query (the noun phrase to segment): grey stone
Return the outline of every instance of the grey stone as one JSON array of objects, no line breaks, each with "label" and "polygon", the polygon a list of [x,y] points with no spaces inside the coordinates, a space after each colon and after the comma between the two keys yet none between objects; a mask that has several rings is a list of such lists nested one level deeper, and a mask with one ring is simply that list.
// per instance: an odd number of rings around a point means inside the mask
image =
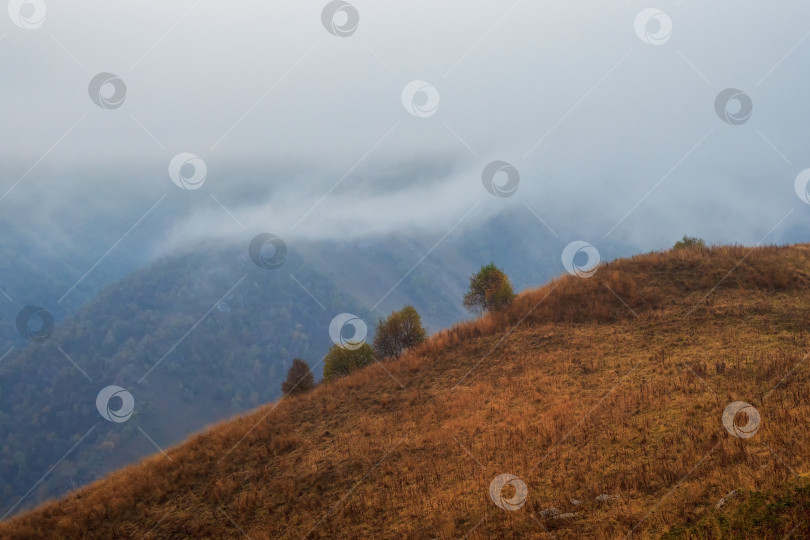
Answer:
[{"label": "grey stone", "polygon": [[561,520],[572,519],[578,515],[578,513],[561,513],[549,519],[557,520]]},{"label": "grey stone", "polygon": [[560,514],[560,511],[557,509],[552,507],[552,508],[545,509],[540,511],[539,515],[543,518],[550,518],[556,516]]},{"label": "grey stone", "polygon": [[607,502],[611,500],[615,500],[619,498],[618,496],[606,494],[599,494],[595,499],[596,501],[601,502]]}]

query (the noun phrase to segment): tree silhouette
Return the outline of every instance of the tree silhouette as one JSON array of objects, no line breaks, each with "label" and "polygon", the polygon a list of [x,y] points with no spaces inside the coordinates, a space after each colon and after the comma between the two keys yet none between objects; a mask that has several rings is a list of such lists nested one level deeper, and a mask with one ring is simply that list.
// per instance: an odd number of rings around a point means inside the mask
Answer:
[{"label": "tree silhouette", "polygon": [[306,361],[295,357],[288,371],[286,380],[281,385],[281,390],[285,395],[302,393],[314,388],[314,378]]}]

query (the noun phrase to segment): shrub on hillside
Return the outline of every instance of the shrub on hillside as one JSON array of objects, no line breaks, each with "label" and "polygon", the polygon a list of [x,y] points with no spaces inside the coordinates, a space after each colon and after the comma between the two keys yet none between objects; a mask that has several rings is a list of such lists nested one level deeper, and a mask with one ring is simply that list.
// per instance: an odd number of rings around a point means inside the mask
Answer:
[{"label": "shrub on hillside", "polygon": [[473,274],[470,278],[470,287],[464,298],[464,305],[470,312],[481,313],[485,311],[496,311],[502,309],[510,304],[516,296],[508,277],[502,270],[496,267],[493,262],[480,268],[479,273]]},{"label": "shrub on hillside", "polygon": [[371,347],[366,343],[359,344],[350,341],[345,348],[338,345],[332,345],[324,359],[323,377],[324,381],[328,382],[347,375],[356,370],[364,367],[374,362],[374,353]]},{"label": "shrub on hillside", "polygon": [[392,312],[390,316],[385,319],[380,319],[377,324],[373,348],[379,358],[396,358],[406,349],[417,345],[426,339],[427,333],[421,322],[421,318],[413,306],[408,305],[398,312]]},{"label": "shrub on hillside", "polygon": [[306,361],[295,357],[287,373],[287,378],[281,385],[281,389],[284,394],[298,394],[308,391],[314,387],[314,377]]},{"label": "shrub on hillside", "polygon": [[680,250],[678,249],[695,248],[697,247],[701,248],[705,248],[705,241],[697,237],[692,237],[684,235],[682,239],[678,241],[674,244],[673,249]]}]

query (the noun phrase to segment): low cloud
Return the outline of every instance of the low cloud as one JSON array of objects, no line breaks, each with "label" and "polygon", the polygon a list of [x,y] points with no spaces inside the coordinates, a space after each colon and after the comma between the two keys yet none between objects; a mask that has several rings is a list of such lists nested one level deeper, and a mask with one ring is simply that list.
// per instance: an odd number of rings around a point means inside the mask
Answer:
[{"label": "low cloud", "polygon": [[[9,84],[0,88],[0,110],[6,120],[2,193],[24,178],[0,204],[6,220],[17,212],[59,235],[60,221],[73,214],[113,217],[109,204],[125,206],[122,216],[137,217],[164,194],[168,197],[149,219],[161,222],[162,234],[154,241],[160,252],[203,238],[235,238],[248,232],[271,230],[288,239],[335,239],[392,233],[444,234],[474,207],[459,227],[480,223],[497,214],[532,211],[562,238],[583,237],[595,244],[603,240],[647,250],[668,245],[684,232],[714,241],[756,243],[791,210],[795,211],[768,236],[767,241],[794,240],[796,225],[805,222],[807,208],[793,193],[793,178],[810,163],[805,69],[810,52],[798,5],[789,13],[766,6],[680,5],[664,9],[672,27],[649,21],[651,36],[638,35],[639,8],[587,1],[564,4],[520,3],[513,7],[482,1],[438,5],[425,1],[386,6],[356,2],[360,25],[347,38],[330,34],[321,22],[322,3],[233,6],[209,2],[166,4],[155,1],[116,7],[95,0],[78,7],[50,6],[42,27],[27,31],[6,20],[1,28],[0,55]],[[494,159],[511,163],[520,173],[520,186],[512,198],[496,199],[481,185],[481,170]],[[199,191],[182,191],[167,178],[169,161],[186,151],[206,162],[208,175]],[[104,109],[88,95],[90,80],[101,72],[116,74],[127,86],[123,103]],[[741,125],[726,122],[716,110],[716,97],[729,87],[749,95],[754,111]],[[436,89],[403,102],[402,90],[417,79]]]}]

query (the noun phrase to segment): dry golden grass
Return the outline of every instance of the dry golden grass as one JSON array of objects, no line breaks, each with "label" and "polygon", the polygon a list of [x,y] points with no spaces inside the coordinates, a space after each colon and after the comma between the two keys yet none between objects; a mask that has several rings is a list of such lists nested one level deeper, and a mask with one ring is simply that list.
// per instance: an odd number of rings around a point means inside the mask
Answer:
[{"label": "dry golden grass", "polygon": [[[168,451],[171,461],[160,454],[0,525],[0,538],[219,538],[248,536],[252,538],[525,538],[602,538],[679,536],[700,538],[805,536],[810,534],[810,503],[779,505],[756,528],[735,530],[728,517],[744,511],[754,492],[786,493],[789,486],[806,485],[810,450],[810,388],[806,358],[810,337],[810,247],[804,245],[781,248],[726,247],[650,254],[605,264],[592,279],[564,278],[521,295],[507,311],[446,330],[392,364],[372,366],[347,378],[224,423]],[[761,412],[762,427],[752,439],[730,437],[720,421],[725,405],[738,399],[752,404]],[[510,513],[495,506],[488,496],[490,481],[501,473],[513,473],[529,485],[524,508]],[[575,514],[571,519],[544,519],[539,511],[552,507]],[[719,510],[714,505],[733,489],[740,493]],[[599,494],[615,495],[609,502],[595,501]]]}]

